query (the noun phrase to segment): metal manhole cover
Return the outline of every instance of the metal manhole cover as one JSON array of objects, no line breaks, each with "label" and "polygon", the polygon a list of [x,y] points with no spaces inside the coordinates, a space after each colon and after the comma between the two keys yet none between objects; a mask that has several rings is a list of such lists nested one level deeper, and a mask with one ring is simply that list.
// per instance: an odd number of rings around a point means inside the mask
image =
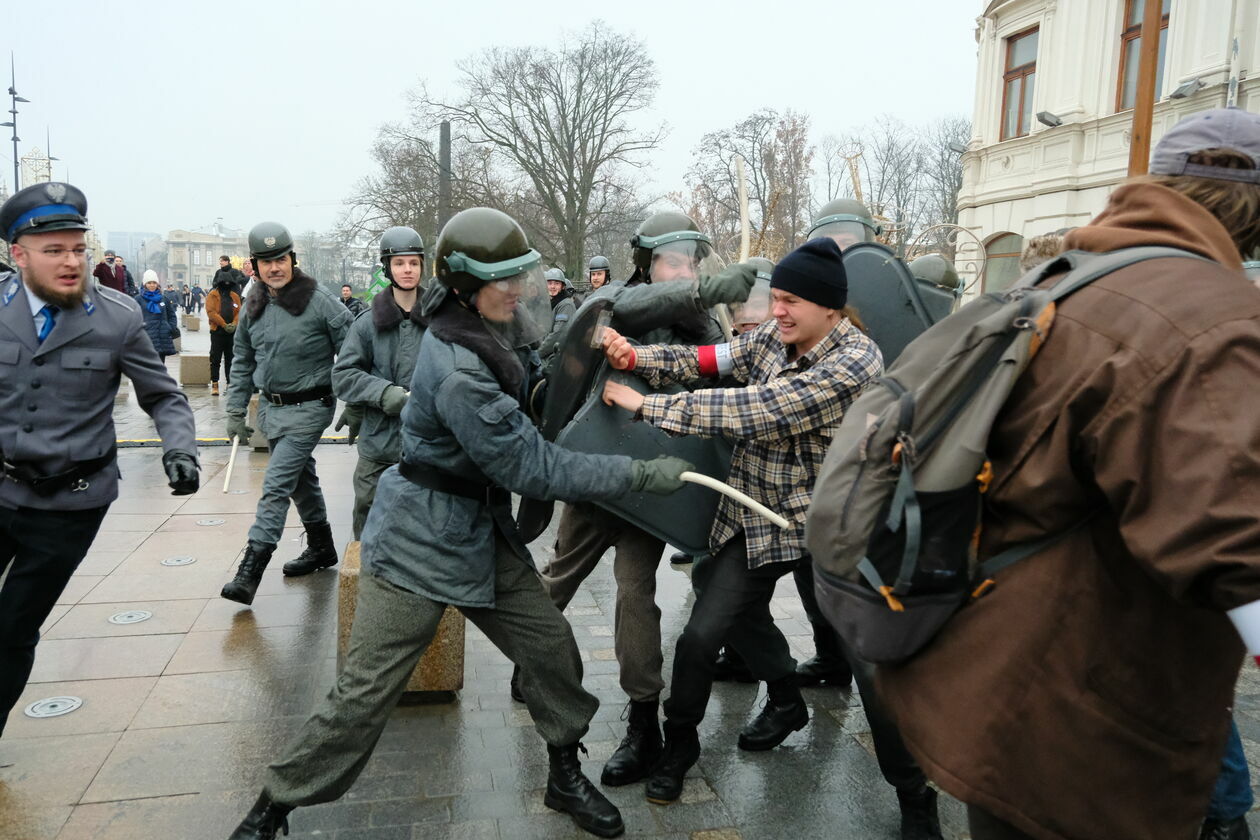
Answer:
[{"label": "metal manhole cover", "polygon": [[143,610],[131,610],[120,612],[109,617],[108,621],[113,624],[118,625],[127,625],[141,622],[150,619],[153,615],[151,611]]},{"label": "metal manhole cover", "polygon": [[166,558],[161,561],[162,565],[170,567],[186,566],[196,562],[194,556],[174,556]]},{"label": "metal manhole cover", "polygon": [[226,520],[219,518],[212,518],[210,519],[205,519],[199,520],[195,523],[200,526],[218,526],[224,524]]},{"label": "metal manhole cover", "polygon": [[32,718],[48,718],[63,715],[75,711],[83,705],[83,699],[72,696],[59,696],[36,701],[25,708],[25,714]]}]

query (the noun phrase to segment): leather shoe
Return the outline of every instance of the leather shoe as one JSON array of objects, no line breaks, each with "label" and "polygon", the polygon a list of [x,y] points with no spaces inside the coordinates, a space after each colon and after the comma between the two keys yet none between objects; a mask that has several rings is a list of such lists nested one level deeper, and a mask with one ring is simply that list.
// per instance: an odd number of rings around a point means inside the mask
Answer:
[{"label": "leather shoe", "polygon": [[287,816],[294,808],[272,801],[268,794],[264,791],[246,816],[230,836],[228,840],[274,840],[281,830],[286,837],[289,833]]},{"label": "leather shoe", "polygon": [[686,774],[698,759],[700,752],[697,729],[692,726],[676,726],[666,722],[664,729],[665,739],[661,759],[653,769],[645,786],[645,795],[648,802],[659,805],[667,805],[678,799],[681,794]]},{"label": "leather shoe", "polygon": [[550,767],[544,801],[547,807],[569,814],[573,820],[581,829],[601,837],[612,838],[624,833],[624,825],[620,812],[583,774],[577,753],[580,748],[584,750],[579,743],[562,746],[548,745]]},{"label": "leather shoe", "polygon": [[796,666],[797,685],[804,687],[815,686],[823,684],[844,688],[851,684],[853,677],[852,673],[846,661],[842,658],[834,658],[817,655]]},{"label": "leather shoe", "polygon": [[738,748],[748,751],[762,751],[772,749],[782,743],[789,735],[805,727],[809,721],[809,712],[798,688],[790,682],[793,678],[789,677],[769,684],[769,694],[763,707],[757,716],[744,727],[738,739]]}]

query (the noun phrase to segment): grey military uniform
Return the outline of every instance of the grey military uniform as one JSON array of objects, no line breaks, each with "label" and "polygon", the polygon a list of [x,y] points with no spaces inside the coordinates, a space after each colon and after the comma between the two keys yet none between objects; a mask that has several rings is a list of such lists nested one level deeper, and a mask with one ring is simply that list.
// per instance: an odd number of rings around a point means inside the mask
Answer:
[{"label": "grey military uniform", "polygon": [[357,439],[358,459],[354,476],[354,492],[353,535],[359,539],[375,494],[380,474],[401,458],[401,416],[388,416],[380,407],[383,393],[391,384],[409,389],[424,331],[424,322],[419,314],[420,304],[418,300],[409,316],[405,315],[395,302],[391,290],[386,290],[375,296],[368,312],[354,320],[332,371],[332,383],[336,397],[347,404],[362,407],[363,417]]},{"label": "grey military uniform", "polygon": [[578,308],[574,296],[570,293],[562,300],[555,304],[552,311],[552,325],[549,332],[542,341],[539,347],[539,355],[547,369],[561,346],[570,324]]},{"label": "grey military uniform", "polygon": [[[256,284],[245,302],[234,339],[233,377],[228,392],[228,414],[244,417],[253,391],[261,392],[256,419],[272,450],[255,519],[248,536],[251,542],[275,546],[282,534],[290,497],[293,501],[304,524],[327,522],[327,513],[315,469],[313,451],[333,415],[336,400],[331,396],[331,373],[334,360],[353,319],[344,304],[300,272],[274,297],[265,284]],[[291,405],[273,405],[272,397],[318,391],[328,394]]]},{"label": "grey military uniform", "polygon": [[[655,603],[656,573],[665,545],[662,540],[612,514],[589,504],[567,504],[562,509],[554,558],[541,572],[542,581],[554,603],[563,610],[609,548],[615,548],[614,575],[617,585],[614,627],[614,645],[619,665],[621,686],[633,701],[656,700],[664,686],[659,607]],[[588,297],[584,306],[603,299],[613,300],[612,328],[645,344],[711,344],[725,341],[720,325],[702,305],[691,282],[621,283],[605,285]]]},{"label": "grey military uniform", "polygon": [[[188,400],[162,363],[145,331],[139,307],[128,295],[89,282],[84,305],[59,312],[55,327],[42,344],[38,342],[27,294],[18,274],[0,274],[0,419],[0,451],[8,461],[23,464],[44,475],[68,470],[74,463],[106,456],[116,444],[112,414],[120,377],[125,373],[132,382],[140,405],[153,417],[165,451],[196,452],[194,421]],[[87,488],[42,496],[16,480],[0,480],[0,507],[29,507],[48,510],[82,510],[106,505],[117,499],[119,473],[115,463],[86,478]]]},{"label": "grey military uniform", "polygon": [[[551,745],[573,744],[584,735],[599,702],[581,687],[582,665],[570,626],[544,592],[510,516],[509,502],[455,495],[412,482],[394,465],[383,474],[363,537],[363,572],[347,659],[330,694],[292,742],[289,755],[269,767],[264,786],[274,799],[297,807],[332,800],[347,790],[361,771],[417,661],[431,641],[445,605],[455,605],[520,667],[529,710],[540,734]],[[543,498],[609,497],[628,491],[631,483],[630,459],[622,456],[592,456],[569,451],[545,442],[519,406],[525,391],[509,396],[485,361],[473,350],[438,337],[441,323],[436,317],[421,345],[402,428],[403,461],[440,474]]]}]

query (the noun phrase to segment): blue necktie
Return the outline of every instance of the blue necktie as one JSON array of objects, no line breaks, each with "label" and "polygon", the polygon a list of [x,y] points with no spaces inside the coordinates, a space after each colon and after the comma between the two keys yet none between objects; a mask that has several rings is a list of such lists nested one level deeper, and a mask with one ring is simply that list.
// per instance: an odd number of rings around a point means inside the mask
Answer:
[{"label": "blue necktie", "polygon": [[58,307],[46,304],[39,312],[43,316],[43,320],[37,336],[38,341],[42,344],[51,332],[55,324],[56,315],[60,311]]}]

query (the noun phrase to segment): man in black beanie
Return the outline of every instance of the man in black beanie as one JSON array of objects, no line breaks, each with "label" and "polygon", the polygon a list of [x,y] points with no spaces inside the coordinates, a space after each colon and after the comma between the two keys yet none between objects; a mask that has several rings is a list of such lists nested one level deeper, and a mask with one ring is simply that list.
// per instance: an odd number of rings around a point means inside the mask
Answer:
[{"label": "man in black beanie", "polygon": [[[709,700],[716,654],[724,642],[735,647],[757,678],[768,682],[768,703],[740,734],[739,745],[744,750],[769,750],[806,725],[810,716],[795,680],[795,665],[782,632],[775,626],[769,607],[778,578],[809,562],[804,545],[804,524],[812,490],[836,426],[853,400],[883,369],[877,346],[840,313],[847,300],[847,281],[839,247],[829,237],[809,241],[779,262],[771,275],[772,319],[726,344],[702,346],[634,346],[610,328],[604,336],[605,351],[612,367],[641,375],[653,385],[727,376],[746,383],[748,387],[704,389],[672,395],[646,395],[612,381],[606,385],[603,399],[672,434],[723,435],[736,442],[729,483],[780,513],[792,524],[783,530],[723,497],[710,537],[711,555],[697,559],[692,576],[697,600],[676,646],[670,698],[665,703],[665,750],[645,787],[648,801],[663,805],[679,797],[686,772],[697,761],[700,751],[697,730]],[[921,834],[903,836],[934,837],[934,802]]]}]

